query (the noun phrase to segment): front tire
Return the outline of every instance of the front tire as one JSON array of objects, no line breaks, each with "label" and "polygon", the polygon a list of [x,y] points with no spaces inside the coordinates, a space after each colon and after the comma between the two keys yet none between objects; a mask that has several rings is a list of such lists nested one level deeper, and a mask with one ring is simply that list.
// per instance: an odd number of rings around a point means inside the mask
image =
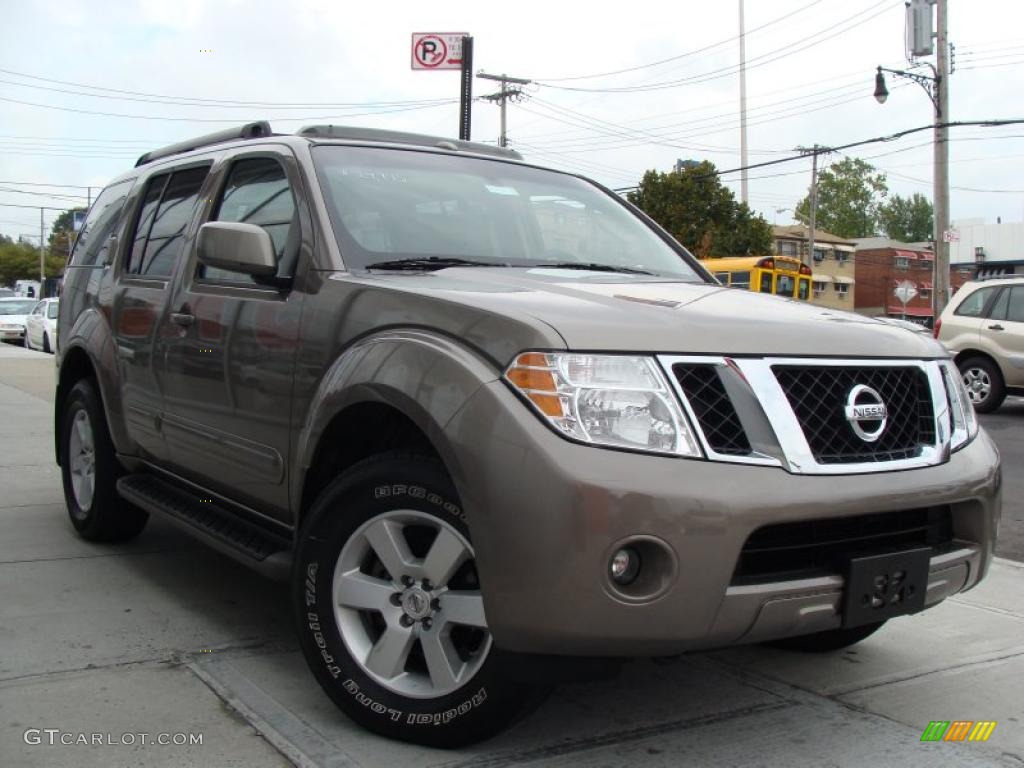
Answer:
[{"label": "front tire", "polygon": [[998,367],[991,361],[983,357],[974,357],[965,360],[958,365],[963,381],[976,412],[981,413],[989,413],[999,408],[1006,396],[1004,379]]},{"label": "front tire", "polygon": [[83,538],[92,541],[125,541],[138,535],[146,525],[148,514],[121,498],[116,491],[116,482],[123,472],[110,437],[101,400],[94,381],[84,378],[73,386],[65,400],[60,441],[61,467],[64,494],[72,525]]},{"label": "front tire", "polygon": [[295,617],[303,653],[320,685],[337,706],[360,725],[383,736],[435,747],[452,748],[486,739],[513,723],[538,697],[538,689],[506,677],[501,670],[501,652],[493,647],[485,616],[469,534],[454,488],[441,465],[433,458],[391,453],[365,460],[344,473],[320,494],[302,530],[292,579]]}]

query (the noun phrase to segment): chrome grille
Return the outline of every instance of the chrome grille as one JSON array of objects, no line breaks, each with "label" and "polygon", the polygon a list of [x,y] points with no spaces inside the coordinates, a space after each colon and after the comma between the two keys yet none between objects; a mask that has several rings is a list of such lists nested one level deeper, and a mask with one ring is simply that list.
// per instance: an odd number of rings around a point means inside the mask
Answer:
[{"label": "chrome grille", "polygon": [[[818,366],[776,365],[772,368],[800,425],[815,460],[822,464],[900,461],[918,456],[924,447],[935,443],[935,418],[927,376],[919,367]],[[858,384],[870,387],[880,395],[888,411],[886,428],[875,442],[866,442],[855,433],[845,415],[846,401],[851,390]]]},{"label": "chrome grille", "polygon": [[727,395],[716,366],[708,364],[676,364],[672,370],[694,413],[709,447],[719,454],[741,456],[751,454],[751,446],[733,404]]}]

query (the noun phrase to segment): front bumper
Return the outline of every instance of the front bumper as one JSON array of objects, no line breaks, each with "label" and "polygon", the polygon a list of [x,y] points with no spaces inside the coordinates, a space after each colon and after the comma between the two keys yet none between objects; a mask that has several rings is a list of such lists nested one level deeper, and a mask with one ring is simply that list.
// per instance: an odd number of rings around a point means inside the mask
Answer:
[{"label": "front bumper", "polygon": [[[743,544],[754,530],[769,524],[944,506],[951,510],[954,542],[931,559],[926,606],[975,585],[984,575],[992,556],[1000,511],[999,455],[984,431],[943,465],[897,472],[823,477],[791,474],[782,469],[670,458],[571,444],[540,423],[500,381],[483,386],[446,427],[453,473],[471,530],[489,625],[497,645],[510,651],[571,655],[650,656],[772,639],[839,627],[844,581],[840,574],[746,585],[731,583]],[[630,600],[617,593],[606,576],[608,560],[621,541],[646,536],[668,549],[674,562],[670,582],[654,599]]]}]

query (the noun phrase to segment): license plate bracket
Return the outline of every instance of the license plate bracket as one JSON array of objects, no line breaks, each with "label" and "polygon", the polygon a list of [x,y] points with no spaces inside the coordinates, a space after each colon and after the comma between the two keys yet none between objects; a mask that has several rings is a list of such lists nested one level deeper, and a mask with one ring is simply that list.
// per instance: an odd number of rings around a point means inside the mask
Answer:
[{"label": "license plate bracket", "polygon": [[917,612],[924,609],[929,572],[931,548],[925,547],[899,552],[851,558],[847,561],[845,599],[842,620],[845,628],[883,621],[893,617]]}]

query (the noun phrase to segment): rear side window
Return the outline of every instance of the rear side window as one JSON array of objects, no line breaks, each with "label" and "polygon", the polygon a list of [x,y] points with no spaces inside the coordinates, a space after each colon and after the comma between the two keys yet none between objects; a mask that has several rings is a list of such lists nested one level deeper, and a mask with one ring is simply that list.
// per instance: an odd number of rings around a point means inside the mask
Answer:
[{"label": "rear side window", "polygon": [[71,259],[71,266],[90,266],[107,263],[110,237],[116,230],[119,223],[125,199],[133,184],[135,179],[128,179],[109,186],[102,191],[90,208],[74,248]]},{"label": "rear side window", "polygon": [[[232,166],[215,215],[210,219],[216,221],[249,223],[262,227],[270,235],[279,264],[278,276],[292,276],[300,242],[295,200],[286,175],[280,163],[270,157],[241,159]],[[207,280],[252,284],[253,276],[199,264],[197,275]]]},{"label": "rear side window", "polygon": [[959,316],[974,317],[981,317],[990,300],[997,289],[996,287],[987,287],[975,291],[965,298],[957,308],[954,314]]},{"label": "rear side window", "polygon": [[1008,321],[1024,323],[1024,286],[1016,286],[1011,288],[1007,291],[1010,295],[1006,318]]},{"label": "rear side window", "polygon": [[209,166],[201,166],[154,177],[148,184],[138,218],[128,270],[132,274],[163,278],[170,276],[175,262],[182,251],[186,231],[193,214],[203,182],[208,174]]}]

